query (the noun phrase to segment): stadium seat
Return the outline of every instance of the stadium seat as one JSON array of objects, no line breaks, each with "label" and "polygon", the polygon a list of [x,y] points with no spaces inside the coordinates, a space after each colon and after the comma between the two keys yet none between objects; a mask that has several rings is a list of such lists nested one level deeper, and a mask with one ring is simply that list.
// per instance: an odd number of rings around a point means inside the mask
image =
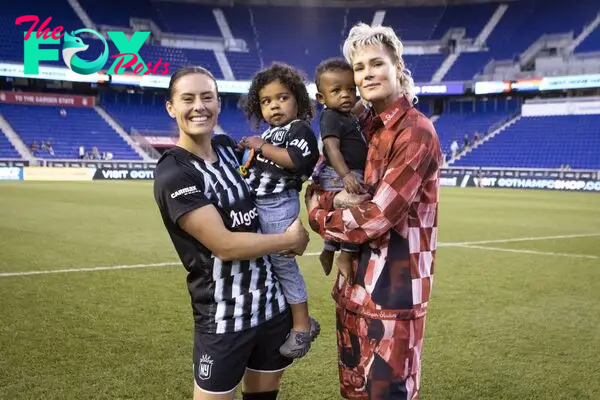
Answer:
[{"label": "stadium seat", "polygon": [[84,146],[88,151],[96,146],[100,152],[112,152],[113,159],[126,160],[138,160],[142,158],[110,127],[94,109],[77,107],[65,108],[68,114],[64,117],[60,115],[61,107],[0,104],[0,112],[17,132],[24,143],[29,147],[34,141],[39,144],[44,140],[50,140],[54,149],[54,156],[42,150],[36,155],[40,158],[74,159],[79,157],[79,146]]},{"label": "stadium seat", "polygon": [[558,168],[562,165],[568,165],[574,169],[600,169],[600,115],[570,115],[566,116],[524,117],[500,133],[453,164],[455,166],[521,167],[532,168]]},{"label": "stadium seat", "polygon": [[1,130],[0,131],[0,158],[14,158],[18,159],[22,157],[21,156]]}]

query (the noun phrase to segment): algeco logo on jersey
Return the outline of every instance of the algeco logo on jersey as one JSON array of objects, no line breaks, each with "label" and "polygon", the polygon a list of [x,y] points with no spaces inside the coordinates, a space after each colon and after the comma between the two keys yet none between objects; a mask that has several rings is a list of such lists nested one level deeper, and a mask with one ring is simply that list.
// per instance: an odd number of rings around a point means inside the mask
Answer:
[{"label": "algeco logo on jersey", "polygon": [[250,226],[252,222],[258,215],[257,209],[255,208],[245,213],[233,211],[230,212],[230,217],[233,221],[232,228],[234,228],[241,225]]},{"label": "algeco logo on jersey", "polygon": [[[15,24],[20,25],[26,22],[34,22],[24,36],[24,75],[34,75],[39,73],[39,61],[59,61],[59,50],[46,48],[40,49],[40,45],[60,44],[60,39],[64,37],[62,52],[63,61],[67,67],[77,74],[86,75],[94,74],[102,69],[109,59],[109,47],[104,37],[94,30],[88,29],[81,29],[68,33],[60,33],[65,29],[61,26],[56,27],[51,31],[47,26],[53,17],[48,17],[39,27],[33,36],[31,36],[39,21],[38,15],[27,15],[16,18]],[[169,63],[163,63],[161,58],[151,70],[152,63],[144,63],[138,52],[150,34],[150,32],[135,32],[128,40],[124,32],[118,31],[108,31],[107,34],[112,40],[120,53],[112,56],[115,60],[107,73],[111,75],[121,75],[127,68],[131,68],[136,75],[158,74],[165,75],[169,72]],[[89,44],[84,43],[81,37],[76,36],[82,33],[87,33],[98,37],[103,45],[103,49],[98,57],[92,61],[83,60],[76,54],[85,51],[89,48]],[[161,66],[165,67],[161,72],[157,69]]]}]

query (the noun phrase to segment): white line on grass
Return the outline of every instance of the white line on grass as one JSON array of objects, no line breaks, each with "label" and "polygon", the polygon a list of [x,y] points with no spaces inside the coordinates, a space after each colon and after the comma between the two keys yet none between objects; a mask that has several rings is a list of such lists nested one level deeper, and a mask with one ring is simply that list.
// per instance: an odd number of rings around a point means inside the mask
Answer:
[{"label": "white line on grass", "polygon": [[453,247],[456,247],[472,249],[478,249],[492,251],[499,251],[504,252],[519,253],[539,255],[555,256],[568,257],[578,258],[595,259],[600,259],[600,257],[594,255],[590,255],[569,253],[545,252],[532,250],[520,249],[511,249],[507,248],[491,247],[475,245],[457,245]]},{"label": "white line on grass", "polygon": [[[530,237],[479,241],[448,243],[438,243],[438,247],[454,247],[469,248],[496,251],[502,251],[518,253],[525,253],[543,255],[559,256],[596,259],[600,257],[592,255],[561,253],[541,252],[530,250],[509,249],[492,247],[476,246],[482,244],[507,243],[513,242],[576,238],[600,236],[600,233],[590,233],[586,234],[579,234],[552,236]],[[37,275],[63,273],[78,272],[88,272],[108,270],[113,270],[143,268],[170,266],[182,265],[179,261],[161,263],[124,265],[99,267],[85,268],[79,268],[48,270],[13,272],[0,273],[0,278],[7,277]],[[320,254],[319,252],[304,253],[304,256],[316,256]]]},{"label": "white line on grass", "polygon": [[132,269],[141,268],[158,267],[180,265],[182,264],[179,262],[163,262],[165,263],[143,264],[108,266],[103,267],[81,268],[65,269],[32,271],[16,272],[0,273],[0,277],[4,277],[23,276],[31,275],[54,274],[59,273],[82,272],[100,271],[107,270]]},{"label": "white line on grass", "polygon": [[451,246],[457,246],[478,245],[483,244],[506,243],[516,242],[531,241],[538,241],[558,239],[580,238],[600,236],[600,233],[589,233],[585,234],[577,234],[563,235],[551,236],[529,237],[514,238],[504,239],[490,240],[476,241],[462,242],[452,243],[440,243],[439,245],[440,247]]}]

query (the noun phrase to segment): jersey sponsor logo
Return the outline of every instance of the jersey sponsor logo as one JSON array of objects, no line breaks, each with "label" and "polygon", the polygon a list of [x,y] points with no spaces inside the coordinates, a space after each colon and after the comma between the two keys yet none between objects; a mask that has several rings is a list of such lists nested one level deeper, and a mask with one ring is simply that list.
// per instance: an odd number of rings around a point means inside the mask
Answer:
[{"label": "jersey sponsor logo", "polygon": [[266,158],[261,154],[258,154],[256,158],[256,160],[266,164],[272,165],[280,169],[284,169],[283,167],[270,160]]},{"label": "jersey sponsor logo", "polygon": [[306,157],[312,154],[309,147],[308,142],[304,139],[294,139],[290,144],[290,146],[293,146],[299,149],[303,152],[301,156]]},{"label": "jersey sponsor logo", "polygon": [[246,226],[250,226],[252,222],[258,215],[258,211],[257,211],[256,207],[251,210],[245,213],[243,213],[240,211],[237,212],[233,210],[230,213],[230,217],[233,221],[232,228],[242,225]]},{"label": "jersey sponsor logo", "polygon": [[180,189],[172,193],[171,193],[170,197],[174,199],[178,197],[183,195],[183,196],[199,192],[199,191],[195,185],[191,186]]},{"label": "jersey sponsor logo", "polygon": [[202,380],[206,380],[210,379],[212,370],[212,366],[214,362],[209,355],[205,354],[201,356],[201,357],[198,364],[198,378]]}]

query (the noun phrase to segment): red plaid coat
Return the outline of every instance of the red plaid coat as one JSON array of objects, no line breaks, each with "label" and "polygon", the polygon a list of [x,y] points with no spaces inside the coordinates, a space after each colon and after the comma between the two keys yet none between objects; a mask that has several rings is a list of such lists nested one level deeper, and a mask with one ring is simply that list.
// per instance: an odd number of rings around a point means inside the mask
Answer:
[{"label": "red plaid coat", "polygon": [[431,291],[435,264],[438,227],[439,179],[442,157],[438,137],[431,121],[412,106],[408,99],[401,97],[379,116],[371,109],[366,109],[359,117],[365,135],[370,144],[365,171],[365,183],[374,196],[371,201],[346,209],[333,209],[333,193],[319,193],[319,206],[310,213],[309,220],[312,228],[325,239],[362,244],[358,261],[354,265],[354,282],[350,286],[340,274],[333,290],[333,297],[339,305],[366,317],[377,319],[412,319],[425,315]]}]

